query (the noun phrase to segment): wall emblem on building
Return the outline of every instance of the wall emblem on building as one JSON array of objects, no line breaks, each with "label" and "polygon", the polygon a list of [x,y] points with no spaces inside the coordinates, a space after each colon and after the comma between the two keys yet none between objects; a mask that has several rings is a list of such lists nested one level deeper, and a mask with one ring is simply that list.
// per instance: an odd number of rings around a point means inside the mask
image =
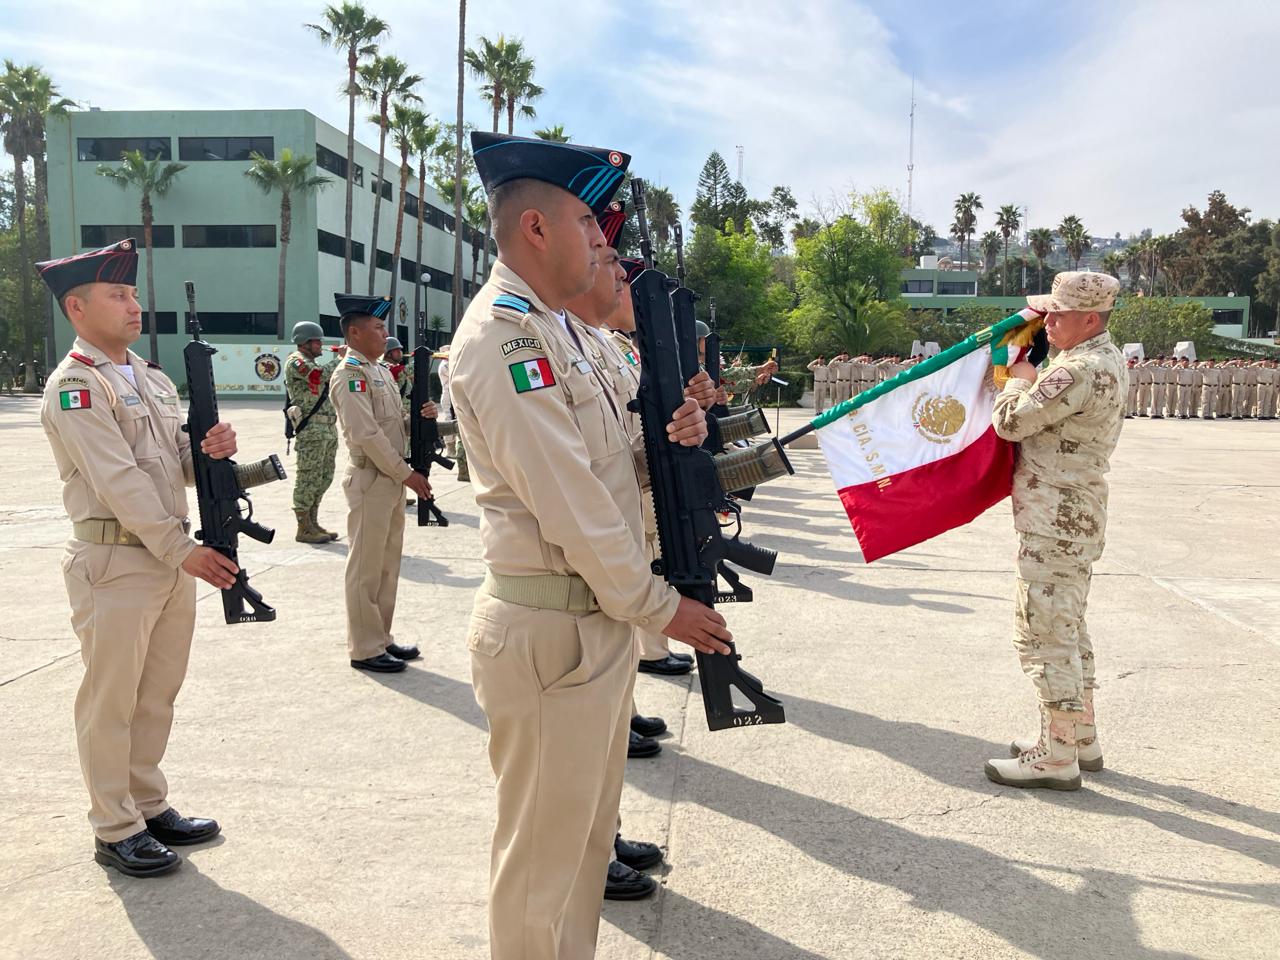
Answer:
[{"label": "wall emblem on building", "polygon": [[276,355],[269,353],[262,353],[255,358],[254,369],[259,379],[265,382],[272,382],[279,378],[282,371],[282,363]]}]

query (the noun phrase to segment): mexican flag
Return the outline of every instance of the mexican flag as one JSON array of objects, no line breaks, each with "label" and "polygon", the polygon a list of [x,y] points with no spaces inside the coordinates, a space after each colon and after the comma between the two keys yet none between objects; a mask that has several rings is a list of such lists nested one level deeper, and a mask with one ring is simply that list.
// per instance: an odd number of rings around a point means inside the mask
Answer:
[{"label": "mexican flag", "polygon": [[91,407],[91,396],[88,390],[73,389],[60,391],[60,409],[66,410],[79,409],[86,409]]},{"label": "mexican flag", "polygon": [[839,495],[868,564],[969,522],[1011,493],[1014,445],[996,436],[991,420],[996,393],[991,368],[1004,369],[1026,353],[1039,322],[1035,312],[1026,310],[968,337],[962,342],[835,407],[812,421]]}]

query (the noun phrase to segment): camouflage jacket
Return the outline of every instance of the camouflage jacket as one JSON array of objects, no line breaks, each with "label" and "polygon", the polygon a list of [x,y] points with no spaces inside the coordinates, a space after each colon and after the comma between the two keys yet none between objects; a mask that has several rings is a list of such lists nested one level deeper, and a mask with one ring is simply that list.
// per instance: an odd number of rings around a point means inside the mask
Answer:
[{"label": "camouflage jacket", "polygon": [[1021,444],[1012,493],[1015,528],[1020,532],[1075,542],[1100,543],[1105,539],[1109,461],[1121,431],[1128,380],[1123,358],[1106,332],[1058,354],[1034,381],[1010,379],[995,401],[992,423],[999,436]]},{"label": "camouflage jacket", "polygon": [[[287,359],[285,365],[285,385],[290,404],[299,408],[302,416],[306,416],[315,405],[323,385],[329,378],[336,364],[332,362],[324,365],[303,355],[300,351],[294,351]],[[327,395],[323,403],[307,423],[334,424],[336,418],[330,399]]]}]

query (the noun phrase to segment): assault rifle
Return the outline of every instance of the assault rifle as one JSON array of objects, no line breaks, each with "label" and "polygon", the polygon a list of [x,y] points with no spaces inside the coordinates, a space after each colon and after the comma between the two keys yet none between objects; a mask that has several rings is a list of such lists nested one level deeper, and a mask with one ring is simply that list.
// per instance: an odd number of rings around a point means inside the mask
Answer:
[{"label": "assault rifle", "polygon": [[[233,561],[239,569],[233,585],[221,591],[225,620],[227,624],[276,620],[276,612],[248,582],[247,572],[238,559],[238,536],[243,534],[263,543],[271,543],[275,531],[254,521],[248,488],[286,478],[286,472],[275,453],[253,464],[236,464],[232,459],[212,459],[202,452],[200,447],[208,431],[218,423],[217,399],[211,358],[218,350],[201,339],[194,284],[187,280],[185,287],[189,309],[188,328],[192,338],[183,351],[189,393],[187,422],[183,429],[189,434],[200,522],[195,537]],[[246,611],[246,602],[252,610]]]},{"label": "assault rifle", "polygon": [[[454,462],[444,456],[438,420],[421,416],[421,407],[432,399],[430,393],[430,366],[433,355],[439,346],[439,330],[426,331],[419,325],[418,340],[412,356],[414,381],[410,399],[410,455],[406,460],[415,471],[428,477],[432,465],[437,464],[446,469],[453,469]],[[417,526],[435,525],[446,527],[450,523],[432,498],[419,497],[417,501]]]},{"label": "assault rifle", "polygon": [[[691,312],[674,310],[673,295],[679,292],[679,281],[653,269],[642,181],[633,180],[632,188],[646,268],[631,285],[641,359],[641,381],[635,406],[641,417],[661,552],[652,569],[682,594],[711,607],[717,603],[750,601],[753,594],[728,563],[766,575],[772,574],[777,553],[742,542],[739,530],[727,538],[720,527],[721,510],[738,519],[738,505],[725,496],[712,455],[702,447],[687,447],[669,442],[665,428],[672,414],[684,401],[684,385],[697,368],[696,337]],[[729,655],[697,653],[698,669],[709,729],[785,722],[783,704],[765,692],[759,680],[739,668],[740,656],[732,646]],[[734,690],[752,706],[747,710],[734,705]],[[721,593],[717,576],[723,576],[731,589]]]}]

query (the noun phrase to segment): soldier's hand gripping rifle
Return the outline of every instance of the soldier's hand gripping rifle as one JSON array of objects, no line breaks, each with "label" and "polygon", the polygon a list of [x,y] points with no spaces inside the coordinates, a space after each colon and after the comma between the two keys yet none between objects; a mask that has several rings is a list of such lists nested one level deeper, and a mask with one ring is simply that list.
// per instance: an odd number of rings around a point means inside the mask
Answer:
[{"label": "soldier's hand gripping rifle", "polygon": [[200,326],[196,309],[194,284],[187,280],[185,287],[189,310],[188,329],[193,338],[183,350],[189,394],[187,422],[183,429],[189,434],[200,522],[195,537],[233,561],[239,569],[232,586],[221,591],[225,620],[227,624],[276,620],[276,612],[249,583],[247,572],[238,559],[238,536],[243,534],[263,543],[271,543],[275,531],[254,521],[248,489],[264,483],[285,479],[286,473],[275,453],[253,464],[236,464],[232,459],[212,459],[200,450],[207,433],[218,421],[217,399],[211,358],[218,350],[200,338]]},{"label": "soldier's hand gripping rifle", "polygon": [[[665,428],[673,412],[684,403],[684,385],[696,368],[696,333],[691,322],[678,326],[671,300],[679,282],[652,268],[652,253],[645,216],[643,184],[634,179],[632,185],[646,269],[631,285],[641,357],[641,380],[636,404],[641,417],[660,546],[653,570],[682,594],[705,604],[749,601],[753,595],[727,563],[768,575],[773,569],[777,554],[723,534],[718,512],[737,513],[737,506],[725,497],[712,456],[700,447],[687,447],[669,442]],[[697,653],[698,669],[709,729],[785,722],[783,704],[763,691],[760,681],[741,669],[736,648],[727,655]],[[732,591],[724,594],[718,590],[717,572],[724,576]],[[748,710],[734,706],[734,690],[752,706]],[[693,349],[693,362],[689,365],[689,348]]]},{"label": "soldier's hand gripping rifle", "polygon": [[[439,345],[439,331],[426,331],[419,328],[418,344],[413,351],[413,369],[414,381],[410,399],[410,455],[407,462],[416,471],[428,477],[432,465],[437,464],[445,469],[453,469],[455,463],[443,454],[443,445],[437,420],[421,416],[421,407],[432,400],[430,393],[430,366],[432,357]],[[434,497],[426,498],[419,497],[417,503],[417,526],[435,525],[446,527],[450,523],[435,502]]]}]

